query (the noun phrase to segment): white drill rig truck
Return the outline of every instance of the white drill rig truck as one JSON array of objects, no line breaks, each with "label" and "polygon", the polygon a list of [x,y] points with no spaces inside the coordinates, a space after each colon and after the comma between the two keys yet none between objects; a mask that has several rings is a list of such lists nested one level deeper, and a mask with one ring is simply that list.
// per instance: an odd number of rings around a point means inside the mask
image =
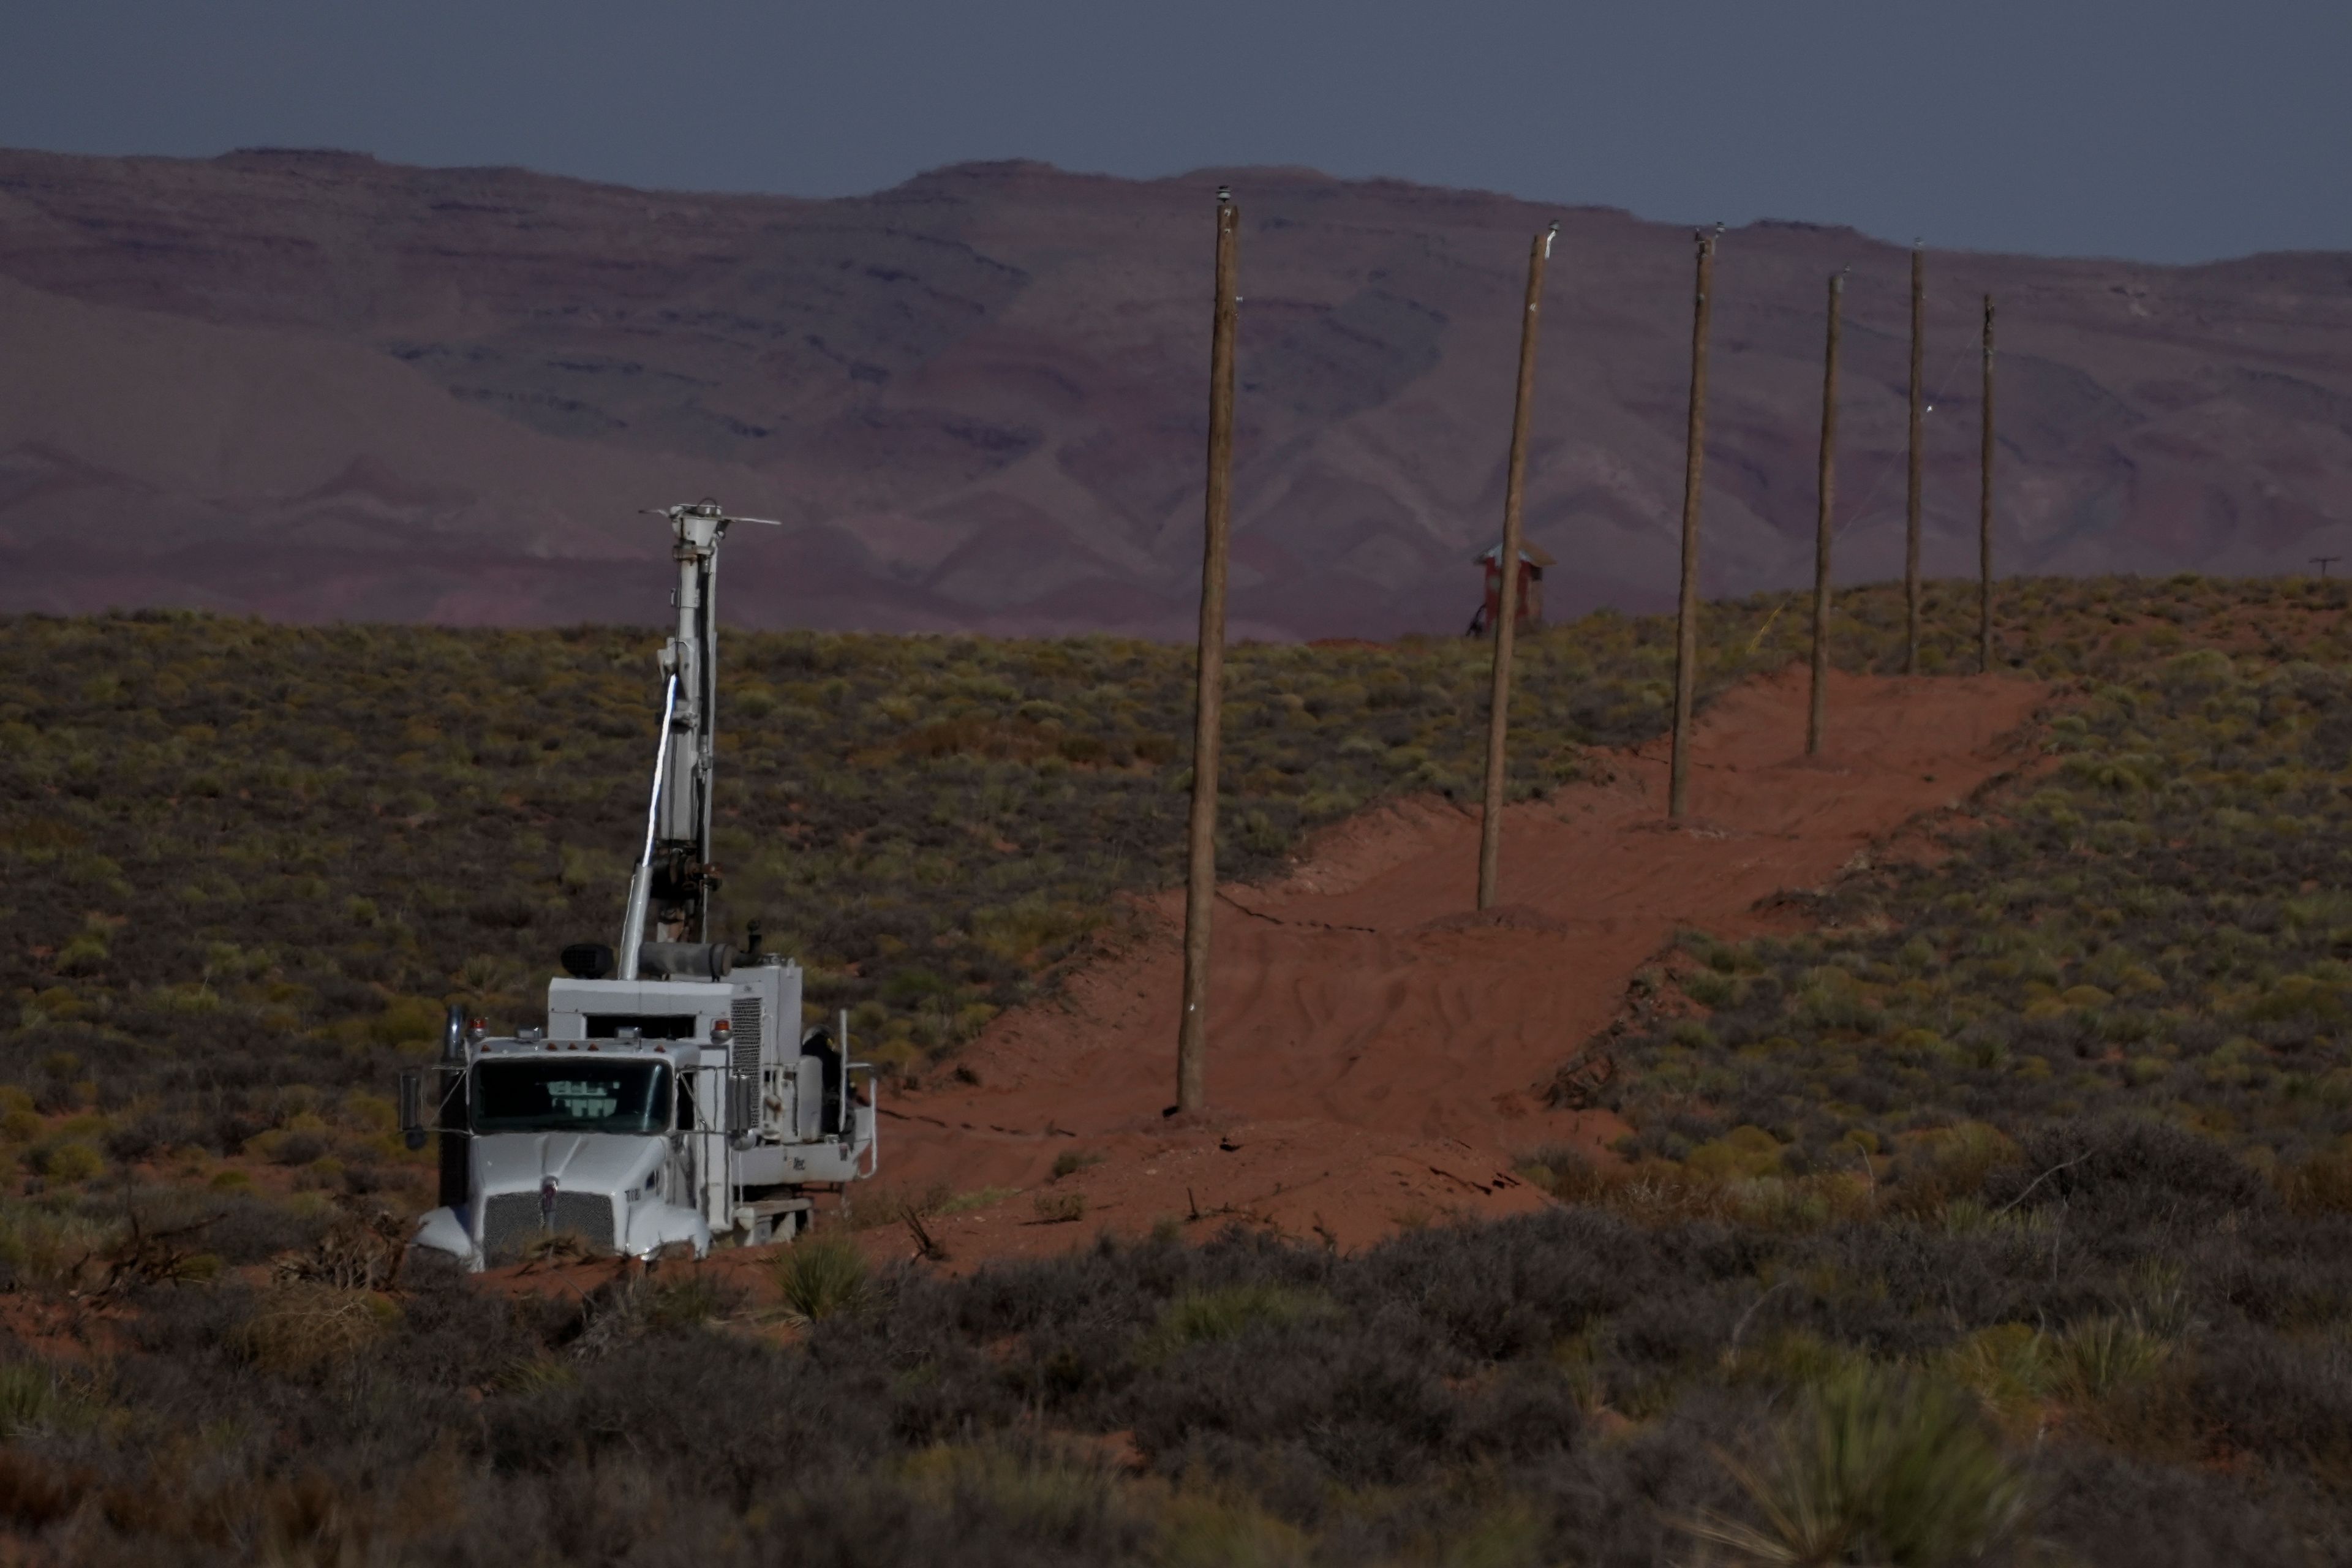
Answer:
[{"label": "white drill rig truck", "polygon": [[816,1194],[872,1176],[877,1164],[877,1073],[849,1058],[846,1012],[833,1033],[803,1031],[803,971],[783,954],[760,952],[756,923],[744,957],[711,938],[713,784],[716,755],[717,635],[715,577],[719,545],[734,519],[709,500],[667,509],[677,573],[676,631],[662,651],[663,712],[644,840],[629,886],[618,949],[581,942],[562,951],[564,975],[550,981],[545,1024],[499,1037],[453,1005],[436,1066],[406,1069],[401,1079],[401,1121],[412,1149],[437,1135],[441,1205],[422,1216],[415,1240],[480,1270],[546,1252],[565,1237],[572,1253],[648,1258],[788,1239],[807,1224]]}]

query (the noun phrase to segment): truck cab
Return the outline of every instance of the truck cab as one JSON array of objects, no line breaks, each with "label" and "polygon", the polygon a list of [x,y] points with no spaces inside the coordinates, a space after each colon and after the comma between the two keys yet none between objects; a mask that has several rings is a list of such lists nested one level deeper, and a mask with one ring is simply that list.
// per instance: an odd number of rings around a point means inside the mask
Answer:
[{"label": "truck cab", "polygon": [[[432,1086],[444,1147],[442,1205],[424,1216],[415,1240],[479,1268],[520,1261],[563,1236],[575,1254],[641,1257],[789,1238],[806,1222],[813,1192],[871,1175],[877,1152],[873,1069],[847,1059],[841,1035],[801,1031],[801,969],[773,955],[716,980],[559,978],[550,984],[547,1027],[500,1037],[454,1016]],[[415,1089],[403,1089],[406,1120],[421,1134],[426,1069],[415,1069]]]}]

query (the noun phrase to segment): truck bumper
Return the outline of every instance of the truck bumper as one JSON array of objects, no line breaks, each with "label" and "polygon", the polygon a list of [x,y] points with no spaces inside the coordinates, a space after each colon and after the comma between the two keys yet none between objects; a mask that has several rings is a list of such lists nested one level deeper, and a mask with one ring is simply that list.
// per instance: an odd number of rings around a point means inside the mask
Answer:
[{"label": "truck bumper", "polygon": [[[610,1256],[630,1256],[649,1259],[673,1247],[688,1247],[697,1258],[707,1256],[711,1246],[709,1228],[695,1210],[667,1205],[646,1208],[631,1218],[625,1247]],[[459,1260],[469,1271],[479,1271],[486,1266],[482,1252],[458,1212],[444,1205],[422,1215],[412,1245],[445,1252]]]},{"label": "truck bumper", "polygon": [[420,1217],[413,1245],[442,1251],[457,1258],[470,1270],[479,1270],[483,1266],[479,1250],[456,1211],[446,1206],[429,1211]]}]

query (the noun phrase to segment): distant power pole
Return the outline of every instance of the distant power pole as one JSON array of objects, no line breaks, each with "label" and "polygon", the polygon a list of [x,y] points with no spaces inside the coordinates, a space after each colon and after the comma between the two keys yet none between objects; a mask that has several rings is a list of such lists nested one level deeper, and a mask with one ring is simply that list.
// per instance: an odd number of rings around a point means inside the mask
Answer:
[{"label": "distant power pole", "polygon": [[1992,663],[1992,535],[1995,441],[1994,380],[1994,300],[1989,293],[1983,300],[1982,387],[1980,470],[1979,554],[1980,562],[1979,634],[1980,671],[1989,673]]},{"label": "distant power pole", "polygon": [[1496,902],[1506,778],[1507,716],[1522,548],[1522,489],[1535,376],[1540,300],[1546,264],[1559,225],[1556,223],[1534,239],[1529,258],[1512,431],[1507,461],[1499,591],[1491,689],[1489,725],[1478,875],[1477,909],[1490,909]]},{"label": "distant power pole", "polygon": [[2327,580],[2329,565],[2344,558],[2337,555],[2326,555],[2309,558],[2318,567],[2321,579]]},{"label": "distant power pole", "polygon": [[1685,487],[1682,516],[1676,662],[1669,782],[1668,816],[1677,820],[1685,813],[1690,741],[1698,658],[1697,552],[1704,464],[1706,354],[1716,234],[1697,234],[1691,378],[1686,434]]},{"label": "distant power pole", "polygon": [[1218,188],[1203,561],[1196,683],[1196,716],[1185,912],[1182,1012],[1178,1044],[1178,1111],[1197,1112],[1206,1108],[1204,1063],[1210,972],[1212,915],[1216,877],[1215,836],[1218,811],[1222,668],[1224,647],[1237,297],[1238,211],[1226,186]]},{"label": "distant power pole", "polygon": [[1917,674],[1921,616],[1920,543],[1923,461],[1922,437],[1924,380],[1924,253],[1916,241],[1911,258],[1909,392],[1908,395],[1908,443],[1905,576],[1906,628],[1904,674]]},{"label": "distant power pole", "polygon": [[1823,728],[1830,631],[1832,525],[1835,482],[1836,409],[1840,335],[1840,311],[1843,277],[1842,272],[1829,279],[1823,396],[1819,465],[1815,576],[1812,612],[1811,675],[1805,754],[1818,754]]}]

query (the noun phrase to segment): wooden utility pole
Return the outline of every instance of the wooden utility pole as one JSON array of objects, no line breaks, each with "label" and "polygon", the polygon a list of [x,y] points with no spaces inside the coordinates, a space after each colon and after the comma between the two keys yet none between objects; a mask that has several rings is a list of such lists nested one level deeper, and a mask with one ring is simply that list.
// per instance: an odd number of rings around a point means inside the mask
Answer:
[{"label": "wooden utility pole", "polygon": [[1679,820],[1686,806],[1689,751],[1697,665],[1697,549],[1703,481],[1706,354],[1716,234],[1703,232],[1697,235],[1691,379],[1686,433],[1685,488],[1682,516],[1676,663],[1669,780],[1668,816]]},{"label": "wooden utility pole", "polygon": [[1989,293],[1983,300],[1982,387],[1980,470],[1979,550],[1980,579],[1979,613],[1979,653],[1981,672],[1990,673],[1992,662],[1992,536],[1995,438],[1994,405],[1994,301]]},{"label": "wooden utility pole", "polygon": [[1506,779],[1508,703],[1520,575],[1523,481],[1536,368],[1540,302],[1546,263],[1559,226],[1556,222],[1534,239],[1530,253],[1523,317],[1513,425],[1508,453],[1495,642],[1477,890],[1477,909],[1487,910],[1496,903]]},{"label": "wooden utility pole", "polygon": [[1185,913],[1182,1011],[1178,1043],[1178,1112],[1192,1113],[1206,1110],[1204,1065],[1210,973],[1212,915],[1216,877],[1215,837],[1218,813],[1222,668],[1224,647],[1237,298],[1236,272],[1239,213],[1226,186],[1218,190],[1203,559],[1197,668],[1196,714]]},{"label": "wooden utility pole", "polygon": [[1816,554],[1812,611],[1811,674],[1805,751],[1808,756],[1818,754],[1823,728],[1829,655],[1831,590],[1832,523],[1835,485],[1836,411],[1843,271],[1829,279],[1823,396],[1818,475]]},{"label": "wooden utility pole", "polygon": [[1923,457],[1922,437],[1924,384],[1924,253],[1916,241],[1911,258],[1907,486],[1906,521],[1906,625],[1904,674],[1917,674],[1922,590],[1920,573]]}]

